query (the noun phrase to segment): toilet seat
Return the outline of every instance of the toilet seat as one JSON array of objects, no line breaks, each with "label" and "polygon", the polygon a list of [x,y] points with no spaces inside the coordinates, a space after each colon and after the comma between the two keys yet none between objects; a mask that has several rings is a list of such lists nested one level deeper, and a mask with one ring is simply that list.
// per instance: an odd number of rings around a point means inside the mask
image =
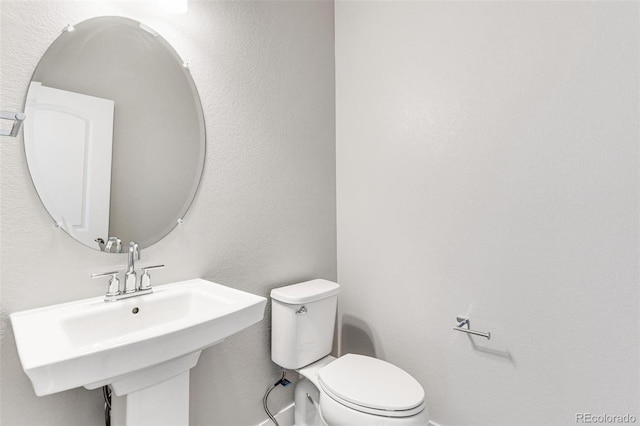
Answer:
[{"label": "toilet seat", "polygon": [[324,393],[332,399],[345,406],[358,411],[370,414],[387,417],[407,417],[415,415],[423,411],[426,405],[424,391],[421,385],[409,374],[393,364],[371,357],[353,354],[346,354],[321,368],[318,373],[319,382]]}]

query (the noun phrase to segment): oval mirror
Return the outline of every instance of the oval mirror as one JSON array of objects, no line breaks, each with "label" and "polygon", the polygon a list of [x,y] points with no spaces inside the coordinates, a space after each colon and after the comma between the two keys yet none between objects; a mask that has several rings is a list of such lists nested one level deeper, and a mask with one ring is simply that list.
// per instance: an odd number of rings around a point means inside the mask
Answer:
[{"label": "oval mirror", "polygon": [[153,30],[135,21],[120,17],[98,17],[68,28],[51,45],[38,64],[29,87],[25,108],[24,138],[27,162],[36,189],[45,207],[57,224],[79,242],[98,250],[117,252],[121,241],[124,248],[133,240],[142,248],[154,244],[170,232],[186,213],[196,192],[203,169],[205,154],[205,130],[202,109],[197,90],[186,65],[170,45]]}]

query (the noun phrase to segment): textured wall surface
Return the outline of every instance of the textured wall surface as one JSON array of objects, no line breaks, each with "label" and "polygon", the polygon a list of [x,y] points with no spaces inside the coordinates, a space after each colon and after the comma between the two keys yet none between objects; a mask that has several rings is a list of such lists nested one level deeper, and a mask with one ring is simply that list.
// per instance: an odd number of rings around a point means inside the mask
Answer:
[{"label": "textured wall surface", "polygon": [[[190,2],[187,15],[172,15],[157,9],[155,1],[115,2],[1,1],[1,110],[22,111],[30,76],[42,54],[66,24],[101,15],[120,15],[143,22],[163,35],[188,63],[201,96],[207,129],[207,156],[202,184],[184,223],[159,243],[141,252],[141,263],[166,263],[166,269],[153,275],[156,285],[197,276],[267,297],[270,288],[312,278],[336,279],[333,4],[328,2]],[[39,200],[28,174],[21,137],[1,139],[1,329],[2,333],[0,423],[8,426],[71,425],[103,425],[101,392],[79,389],[37,398],[19,364],[8,316],[11,312],[100,295],[106,287],[90,279],[91,274],[125,266],[126,255],[108,255],[86,248],[55,228]],[[191,374],[191,425],[252,425],[265,419],[261,399],[280,371],[269,359],[269,309],[264,321],[205,351]],[[273,391],[269,404],[274,412],[292,400],[291,388]]]},{"label": "textured wall surface", "polygon": [[[341,284],[342,351],[372,352],[408,370],[425,386],[433,421],[445,425],[575,425],[577,413],[634,414],[640,422],[638,233],[639,229],[639,2],[394,2],[336,2],[336,79],[338,219],[338,277]],[[492,332],[491,341],[452,331],[457,314],[468,314],[473,328]]]}]

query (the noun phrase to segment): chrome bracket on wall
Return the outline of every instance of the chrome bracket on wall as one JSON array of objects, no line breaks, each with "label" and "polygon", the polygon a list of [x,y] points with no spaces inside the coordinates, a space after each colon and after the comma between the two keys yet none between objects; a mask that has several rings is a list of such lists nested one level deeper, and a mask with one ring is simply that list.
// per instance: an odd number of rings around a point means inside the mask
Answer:
[{"label": "chrome bracket on wall", "polygon": [[4,129],[0,129],[0,135],[5,136],[16,137],[22,125],[22,124],[26,117],[27,116],[23,113],[6,112],[2,111],[0,114],[0,119],[5,120],[9,120],[14,121],[10,130]]},{"label": "chrome bracket on wall", "polygon": [[455,327],[453,327],[454,330],[464,332],[470,334],[481,336],[488,339],[492,338],[490,332],[481,332],[470,329],[470,321],[468,318],[459,316],[455,318],[459,324]]}]

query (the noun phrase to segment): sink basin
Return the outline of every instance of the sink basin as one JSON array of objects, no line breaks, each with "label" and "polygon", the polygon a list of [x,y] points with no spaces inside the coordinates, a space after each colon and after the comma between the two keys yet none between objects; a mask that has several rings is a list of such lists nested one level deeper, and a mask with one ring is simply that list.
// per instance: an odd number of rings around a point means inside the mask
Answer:
[{"label": "sink basin", "polygon": [[99,297],[14,313],[10,317],[22,366],[33,385],[36,394],[40,396],[82,386],[92,389],[109,383],[117,396],[131,393],[171,378],[195,366],[202,350],[249,326],[262,320],[266,303],[265,298],[200,279],[194,279],[154,287],[154,293],[113,302],[104,302],[103,297]]}]

